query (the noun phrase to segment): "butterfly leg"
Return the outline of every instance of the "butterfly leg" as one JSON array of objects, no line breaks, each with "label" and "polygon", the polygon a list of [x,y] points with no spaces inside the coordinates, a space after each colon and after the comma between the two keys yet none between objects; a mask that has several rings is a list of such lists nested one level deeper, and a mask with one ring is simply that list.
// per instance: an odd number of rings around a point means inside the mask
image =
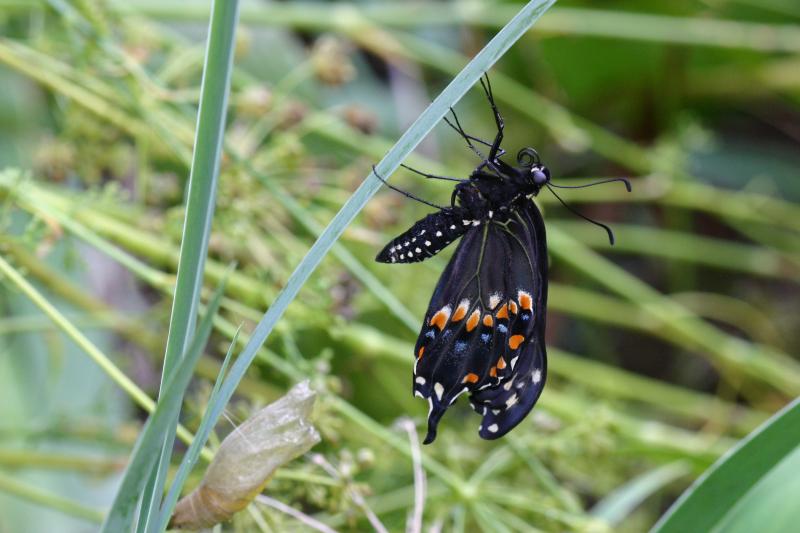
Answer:
[{"label": "butterfly leg", "polygon": [[389,188],[409,198],[417,201],[424,204],[440,210],[449,208],[435,204],[394,186],[388,183],[383,177],[379,175],[376,168],[374,164],[372,167],[373,173],[381,182]]},{"label": "butterfly leg", "polygon": [[443,176],[439,176],[423,172],[420,171],[404,164],[401,164],[402,167],[412,172],[422,176],[426,178],[433,179],[438,179],[442,180],[459,182],[466,181],[463,179]]},{"label": "butterfly leg", "polygon": [[493,112],[497,129],[497,133],[490,150],[488,160],[493,161],[499,156],[498,153],[503,139],[504,131],[504,121],[497,107],[494,99],[490,81],[489,80],[488,74],[485,74],[485,83],[482,77],[480,81],[485,93]]},{"label": "butterfly leg", "polygon": [[[485,159],[484,155],[471,143],[474,141],[487,147],[491,147],[492,143],[471,135],[467,134],[461,125],[459,120],[453,108],[449,108],[453,117],[455,124],[446,117],[444,117],[444,121],[463,138],[470,149],[480,158]],[[502,148],[499,150],[498,157],[499,157],[506,153]]]}]

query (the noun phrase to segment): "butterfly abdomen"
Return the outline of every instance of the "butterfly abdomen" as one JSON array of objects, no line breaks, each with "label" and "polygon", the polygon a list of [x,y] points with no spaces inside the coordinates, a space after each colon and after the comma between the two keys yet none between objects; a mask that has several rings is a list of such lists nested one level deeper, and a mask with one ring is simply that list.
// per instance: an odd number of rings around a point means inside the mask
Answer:
[{"label": "butterfly abdomen", "polygon": [[462,235],[469,229],[480,224],[482,220],[476,219],[467,209],[456,207],[430,214],[417,222],[407,231],[391,241],[384,248],[376,257],[376,261],[386,263],[410,263],[422,261],[436,254]]}]

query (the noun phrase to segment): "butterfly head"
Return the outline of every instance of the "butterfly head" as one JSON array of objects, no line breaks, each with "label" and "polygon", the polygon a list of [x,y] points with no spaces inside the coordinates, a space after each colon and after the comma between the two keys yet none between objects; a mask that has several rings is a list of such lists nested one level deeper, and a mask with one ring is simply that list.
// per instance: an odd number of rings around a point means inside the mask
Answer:
[{"label": "butterfly head", "polygon": [[533,194],[537,193],[540,189],[549,183],[550,179],[550,172],[548,168],[542,164],[538,152],[534,149],[530,147],[525,147],[517,155],[517,162],[523,168],[519,169],[523,172],[526,185],[533,188]]}]

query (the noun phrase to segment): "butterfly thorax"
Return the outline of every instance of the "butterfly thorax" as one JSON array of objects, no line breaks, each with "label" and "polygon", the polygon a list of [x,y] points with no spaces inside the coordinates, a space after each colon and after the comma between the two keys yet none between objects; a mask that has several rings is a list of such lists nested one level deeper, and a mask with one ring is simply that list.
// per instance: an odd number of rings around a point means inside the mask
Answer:
[{"label": "butterfly thorax", "polygon": [[504,218],[523,200],[527,197],[538,193],[540,187],[531,182],[501,178],[487,173],[475,172],[469,180],[458,184],[455,189],[454,196],[458,204],[472,219],[481,220]]}]

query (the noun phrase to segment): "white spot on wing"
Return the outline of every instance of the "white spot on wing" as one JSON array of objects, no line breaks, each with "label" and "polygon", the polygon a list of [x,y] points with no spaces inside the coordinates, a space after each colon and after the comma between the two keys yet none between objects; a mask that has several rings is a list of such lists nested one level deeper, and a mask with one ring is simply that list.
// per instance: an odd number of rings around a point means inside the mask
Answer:
[{"label": "white spot on wing", "polygon": [[513,370],[517,361],[519,357],[520,356],[515,356],[517,357],[512,358],[510,362],[511,369]]},{"label": "white spot on wing", "polygon": [[535,385],[541,381],[542,375],[541,370],[537,369],[532,373],[532,381]]},{"label": "white spot on wing", "polygon": [[420,376],[418,376],[417,378],[416,376],[415,382],[421,385],[423,385],[426,383],[426,379],[424,377]]},{"label": "white spot on wing", "polygon": [[513,396],[506,401],[506,407],[509,408],[516,404],[518,401],[518,397],[515,393]]},{"label": "white spot on wing", "polygon": [[442,237],[442,235],[443,235],[441,231],[437,231],[435,235],[438,237]]},{"label": "white spot on wing", "polygon": [[421,254],[421,249],[418,247],[416,247],[415,250],[415,252],[419,254],[420,252]]},{"label": "white spot on wing", "polygon": [[478,220],[473,220],[472,223],[473,226],[477,226],[480,225],[480,221]]},{"label": "white spot on wing", "polygon": [[491,424],[493,425],[488,426],[487,430],[492,433],[495,433],[499,430],[499,426],[496,424]]},{"label": "white spot on wing", "polygon": [[490,296],[489,301],[489,308],[492,310],[499,304],[503,296],[499,293],[494,293]]},{"label": "white spot on wing", "polygon": [[444,390],[444,388],[442,384],[438,382],[434,384],[434,391],[438,399],[441,400]]},{"label": "white spot on wing", "polygon": [[512,379],[503,385],[503,389],[507,391],[511,389],[514,380]]},{"label": "white spot on wing", "polygon": [[426,240],[424,243],[426,247],[430,247],[431,245],[431,241]]}]

